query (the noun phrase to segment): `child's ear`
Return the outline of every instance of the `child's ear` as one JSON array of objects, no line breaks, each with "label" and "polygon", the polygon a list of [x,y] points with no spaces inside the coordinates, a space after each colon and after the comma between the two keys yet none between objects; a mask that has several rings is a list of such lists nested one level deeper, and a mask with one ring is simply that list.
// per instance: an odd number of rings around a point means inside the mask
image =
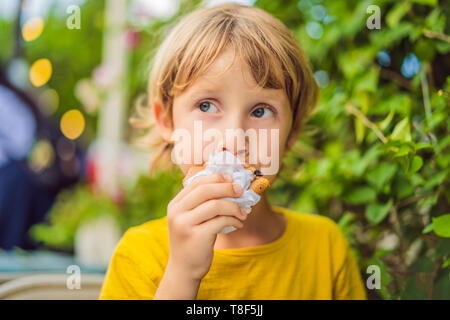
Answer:
[{"label": "child's ear", "polygon": [[162,138],[168,142],[171,141],[172,132],[173,130],[172,125],[172,121],[169,114],[164,110],[161,104],[157,101],[155,101],[152,108],[154,117],[156,121],[155,122],[159,132]]}]

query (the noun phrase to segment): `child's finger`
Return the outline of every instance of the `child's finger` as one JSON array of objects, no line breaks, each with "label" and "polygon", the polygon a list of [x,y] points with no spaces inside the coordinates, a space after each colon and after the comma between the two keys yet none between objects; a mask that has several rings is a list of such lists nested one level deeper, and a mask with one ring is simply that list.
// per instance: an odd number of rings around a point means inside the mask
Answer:
[{"label": "child's finger", "polygon": [[197,225],[211,219],[212,218],[219,215],[224,215],[233,216],[241,220],[245,220],[247,217],[247,213],[245,213],[245,209],[241,209],[238,204],[226,200],[216,199],[214,200],[210,200],[203,203],[187,213],[185,219],[189,225]]},{"label": "child's finger", "polygon": [[211,183],[207,184],[201,184],[195,187],[189,194],[189,196],[185,196],[182,200],[177,203],[178,208],[182,211],[187,211],[192,209],[204,202],[213,199],[217,199],[227,197],[238,197],[242,195],[243,191],[242,187],[238,184],[226,183]]},{"label": "child's finger", "polygon": [[224,227],[229,226],[233,226],[238,229],[242,228],[244,225],[240,220],[234,217],[230,216],[224,216],[218,216],[211,219],[196,226],[196,228],[199,228],[203,230],[203,232],[208,233],[214,233],[216,234],[220,232]]},{"label": "child's finger", "polygon": [[201,176],[193,180],[189,185],[184,188],[174,197],[172,201],[173,203],[177,203],[179,202],[197,186],[202,184],[230,182],[232,180],[226,180],[222,174],[216,173],[218,174],[212,174],[204,176]]}]

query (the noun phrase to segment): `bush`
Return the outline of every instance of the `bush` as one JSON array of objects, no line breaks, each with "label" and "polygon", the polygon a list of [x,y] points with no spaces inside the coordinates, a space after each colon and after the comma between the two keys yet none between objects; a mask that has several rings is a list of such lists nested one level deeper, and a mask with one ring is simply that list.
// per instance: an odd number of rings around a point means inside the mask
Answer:
[{"label": "bush", "polygon": [[[376,290],[384,299],[450,299],[450,214],[448,179],[450,163],[449,106],[450,77],[448,77],[450,47],[447,20],[449,8],[439,8],[436,1],[375,1],[327,1],[302,0],[285,2],[259,1],[256,4],[282,19],[294,32],[310,58],[316,71],[316,77],[322,88],[320,106],[308,123],[309,128],[299,140],[284,164],[285,168],[271,193],[273,201],[298,211],[324,214],[336,220],[348,238],[364,275],[369,264],[379,265],[381,272],[381,290]],[[366,27],[367,7],[372,4],[379,5],[381,14],[381,29],[370,30]],[[320,36],[316,41],[311,36]]]}]

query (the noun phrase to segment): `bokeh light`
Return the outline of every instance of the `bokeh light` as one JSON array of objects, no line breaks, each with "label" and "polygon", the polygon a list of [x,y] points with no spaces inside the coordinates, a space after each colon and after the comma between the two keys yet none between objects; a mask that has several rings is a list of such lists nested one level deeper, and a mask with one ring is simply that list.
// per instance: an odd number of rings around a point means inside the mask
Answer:
[{"label": "bokeh light", "polygon": [[407,78],[411,78],[419,72],[420,68],[420,62],[416,55],[412,53],[411,53],[405,57],[402,64],[401,68],[401,72],[403,76]]},{"label": "bokeh light", "polygon": [[59,157],[64,160],[68,161],[75,157],[75,143],[71,140],[69,140],[64,137],[60,137],[57,142],[56,147],[56,151]]},{"label": "bokeh light", "polygon": [[53,164],[54,158],[55,156],[53,148],[51,144],[48,140],[43,139],[38,141],[37,141],[32,150],[30,154],[29,161],[30,166],[34,171],[39,172],[49,167]]},{"label": "bokeh light", "polygon": [[40,17],[33,17],[26,21],[22,28],[22,35],[24,40],[26,41],[30,41],[34,40],[40,36],[42,32],[44,26],[44,22],[42,18]]},{"label": "bokeh light", "polygon": [[40,94],[39,99],[44,111],[47,115],[52,115],[57,109],[59,105],[59,96],[56,90],[54,89],[46,89]]},{"label": "bokeh light", "polygon": [[323,34],[323,28],[321,24],[317,22],[313,21],[314,22],[308,22],[306,26],[306,31],[307,33],[311,38],[316,40],[321,38]]},{"label": "bokeh light", "polygon": [[324,6],[320,5],[314,5],[310,10],[310,14],[313,19],[316,20],[320,21],[324,19],[327,14],[327,12]]},{"label": "bokeh light", "polygon": [[379,65],[383,67],[387,67],[391,64],[391,60],[390,56],[388,52],[384,50],[385,51],[379,51],[377,54],[377,58]]},{"label": "bokeh light", "polygon": [[60,128],[63,134],[69,139],[74,140],[78,138],[83,132],[85,127],[85,120],[83,115],[78,109],[73,109],[66,112],[62,117],[60,123]]},{"label": "bokeh light", "polygon": [[35,61],[32,65],[30,69],[30,75],[29,73],[31,83],[35,86],[38,87],[42,86],[48,82],[52,74],[52,67],[51,62],[47,59],[43,58],[45,59],[40,59]]},{"label": "bokeh light", "polygon": [[319,70],[314,73],[314,75],[316,80],[320,88],[324,88],[328,85],[329,81],[329,76],[327,72],[323,70]]},{"label": "bokeh light", "polygon": [[15,86],[24,90],[28,89],[30,85],[29,78],[29,69],[30,67],[26,60],[22,58],[16,58],[11,60],[8,64],[6,68],[6,75],[9,82]]}]

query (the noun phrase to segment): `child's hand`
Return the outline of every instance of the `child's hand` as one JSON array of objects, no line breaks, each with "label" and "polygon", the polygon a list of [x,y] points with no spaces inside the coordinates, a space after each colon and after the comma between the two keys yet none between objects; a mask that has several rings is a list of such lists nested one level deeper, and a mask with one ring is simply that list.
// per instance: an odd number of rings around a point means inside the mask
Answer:
[{"label": "child's hand", "polygon": [[[225,227],[231,225],[237,228],[243,228],[243,222],[248,216],[236,203],[219,199],[225,197],[240,197],[243,192],[241,185],[231,183],[231,176],[225,177],[220,173],[206,176],[198,177],[176,195],[169,203],[167,213],[170,250],[170,255],[167,268],[176,269],[176,273],[186,276],[193,280],[200,281],[209,271],[212,261],[217,233]],[[236,192],[233,186],[238,187]]]}]

